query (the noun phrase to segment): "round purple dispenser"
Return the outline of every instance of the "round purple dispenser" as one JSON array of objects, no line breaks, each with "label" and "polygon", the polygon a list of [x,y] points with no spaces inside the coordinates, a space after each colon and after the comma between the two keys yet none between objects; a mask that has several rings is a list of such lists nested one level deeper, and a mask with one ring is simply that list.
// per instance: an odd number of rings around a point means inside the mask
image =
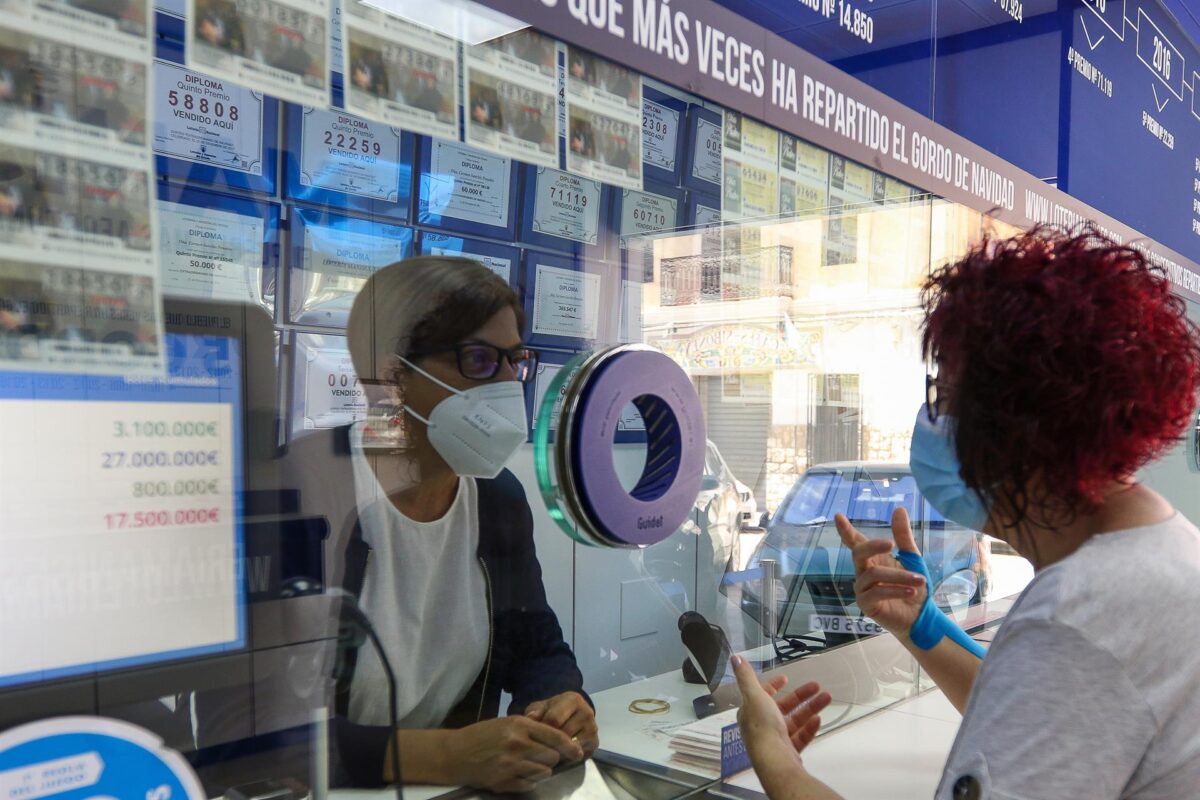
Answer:
[{"label": "round purple dispenser", "polygon": [[[633,347],[611,358],[591,375],[581,391],[569,434],[572,438],[571,463],[576,494],[593,525],[607,538],[622,546],[649,546],[667,538],[686,521],[699,493],[704,470],[705,428],[700,401],[687,374],[670,357],[649,348]],[[613,464],[612,449],[620,415],[629,402],[636,405],[645,423],[647,439],[646,463],[637,485],[629,492],[622,486]]]}]

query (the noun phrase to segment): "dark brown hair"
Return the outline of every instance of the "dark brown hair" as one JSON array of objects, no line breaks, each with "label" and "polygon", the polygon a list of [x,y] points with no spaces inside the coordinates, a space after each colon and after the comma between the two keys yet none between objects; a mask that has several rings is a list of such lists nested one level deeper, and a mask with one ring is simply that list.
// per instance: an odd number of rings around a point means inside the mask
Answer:
[{"label": "dark brown hair", "polygon": [[516,315],[519,329],[524,327],[524,314],[518,296],[504,279],[477,261],[468,258],[445,256],[418,256],[394,263],[373,273],[355,298],[347,326],[348,345],[357,374],[365,384],[390,382],[397,365],[396,357],[437,350],[454,345],[481,327],[500,310],[510,306]]}]

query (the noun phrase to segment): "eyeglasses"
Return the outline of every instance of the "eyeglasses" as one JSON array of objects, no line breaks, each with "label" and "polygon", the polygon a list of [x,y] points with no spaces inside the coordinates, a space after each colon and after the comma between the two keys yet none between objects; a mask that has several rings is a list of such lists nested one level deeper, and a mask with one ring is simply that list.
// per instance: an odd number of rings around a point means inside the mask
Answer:
[{"label": "eyeglasses", "polygon": [[[931,423],[936,422],[941,412],[938,402],[944,403],[948,397],[949,385],[927,373],[926,378],[926,410],[928,418]],[[939,386],[942,391],[939,393]]]},{"label": "eyeglasses", "polygon": [[499,371],[502,358],[507,361],[514,371],[516,380],[523,383],[531,381],[536,372],[538,357],[538,352],[521,344],[507,350],[483,342],[463,342],[447,348],[413,353],[413,357],[455,352],[459,373],[467,379],[481,381],[493,379]]}]

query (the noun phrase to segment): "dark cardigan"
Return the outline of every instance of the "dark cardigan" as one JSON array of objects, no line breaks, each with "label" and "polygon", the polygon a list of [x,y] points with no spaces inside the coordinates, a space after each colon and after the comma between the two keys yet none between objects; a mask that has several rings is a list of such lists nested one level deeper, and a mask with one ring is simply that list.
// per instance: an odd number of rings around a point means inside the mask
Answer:
[{"label": "dark cardigan", "polygon": [[[477,557],[484,572],[491,618],[491,640],[485,666],[462,701],[450,712],[442,726],[456,728],[498,716],[502,690],[513,696],[507,713],[521,713],[529,703],[569,691],[583,693],[581,673],[545,595],[540,566],[534,548],[532,515],[522,485],[512,473],[506,470],[493,480],[477,479],[479,538]],[[382,786],[385,754],[391,731],[389,726],[356,725],[346,718],[356,653],[350,650],[340,662],[337,679],[334,730],[338,765],[337,778],[359,787]],[[347,543],[342,587],[357,597],[361,592],[371,548],[364,539],[357,519]],[[452,632],[447,632],[446,647],[454,647]],[[348,441],[348,428],[337,432]]]}]

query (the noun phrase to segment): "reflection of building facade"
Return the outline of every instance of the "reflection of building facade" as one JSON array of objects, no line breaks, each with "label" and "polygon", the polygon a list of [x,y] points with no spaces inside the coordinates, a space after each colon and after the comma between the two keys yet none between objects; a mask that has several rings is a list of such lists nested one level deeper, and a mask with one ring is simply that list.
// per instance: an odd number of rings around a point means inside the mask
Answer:
[{"label": "reflection of building facade", "polygon": [[776,296],[791,297],[794,291],[793,270],[794,253],[790,247],[778,246],[751,249],[727,250],[723,254],[705,253],[663,259],[660,265],[662,306],[688,305],[699,302],[714,302]]},{"label": "reflection of building facade", "polygon": [[[961,238],[975,239],[974,220],[922,200],[858,209],[852,220],[853,240],[843,235],[839,260],[829,261],[829,215],[726,225],[718,238],[711,232],[685,232],[655,241],[655,282],[645,288],[645,341],[669,354],[692,375],[706,409],[710,435],[738,477],[753,489],[760,503],[773,510],[808,466],[835,461],[905,462],[913,414],[921,402],[919,322],[919,288],[939,252],[954,252]],[[930,236],[946,241],[929,249]]]}]

